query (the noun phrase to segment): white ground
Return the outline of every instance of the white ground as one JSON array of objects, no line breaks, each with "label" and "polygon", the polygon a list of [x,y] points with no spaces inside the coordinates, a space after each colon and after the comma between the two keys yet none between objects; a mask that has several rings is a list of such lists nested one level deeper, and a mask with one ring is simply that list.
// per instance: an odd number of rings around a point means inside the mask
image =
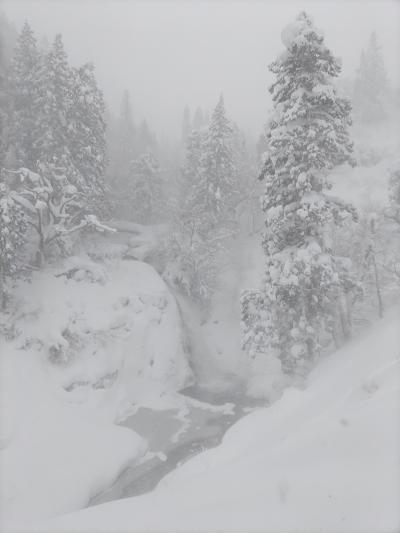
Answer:
[{"label": "white ground", "polygon": [[28,529],[43,533],[61,531],[131,532],[140,531],[243,531],[284,532],[298,530],[310,532],[362,532],[400,531],[400,416],[400,363],[399,314],[397,310],[379,323],[364,337],[322,361],[309,377],[305,390],[288,389],[272,407],[256,411],[235,424],[227,433],[221,445],[194,458],[163,480],[155,491],[141,497],[113,502],[54,519]]},{"label": "white ground", "polygon": [[[8,319],[14,324],[19,335],[12,341],[0,340],[0,361],[1,409],[0,413],[1,523],[4,531],[8,531],[10,522],[36,520],[84,507],[92,496],[110,485],[127,463],[140,457],[146,452],[146,442],[133,431],[114,424],[132,409],[132,404],[164,409],[179,403],[174,392],[191,383],[191,374],[184,349],[182,323],[175,300],[161,279],[151,266],[137,261],[111,261],[100,265],[82,257],[69,259],[61,268],[48,269],[35,275],[31,283],[20,283],[16,291],[15,314]],[[58,275],[72,268],[76,269],[71,279]],[[52,353],[62,357],[57,364],[51,363],[48,358]]]}]

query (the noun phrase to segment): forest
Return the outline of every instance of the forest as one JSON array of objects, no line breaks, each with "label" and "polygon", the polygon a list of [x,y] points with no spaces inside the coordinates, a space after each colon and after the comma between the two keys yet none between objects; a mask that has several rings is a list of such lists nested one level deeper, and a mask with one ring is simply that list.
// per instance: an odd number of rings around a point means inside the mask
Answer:
[{"label": "forest", "polygon": [[399,418],[400,174],[400,89],[386,66],[379,33],[371,29],[351,77],[342,75],[342,62],[311,14],[301,10],[281,29],[280,53],[274,57],[265,49],[265,65],[273,82],[265,89],[264,128],[255,137],[230,116],[229,86],[215,92],[214,104],[181,105],[177,138],[160,133],[147,118],[142,119],[129,89],[121,86],[119,111],[107,103],[94,63],[72,63],[62,33],[49,40],[27,21],[20,25],[0,11],[0,381],[1,531],[235,531],[394,531],[400,524]]}]

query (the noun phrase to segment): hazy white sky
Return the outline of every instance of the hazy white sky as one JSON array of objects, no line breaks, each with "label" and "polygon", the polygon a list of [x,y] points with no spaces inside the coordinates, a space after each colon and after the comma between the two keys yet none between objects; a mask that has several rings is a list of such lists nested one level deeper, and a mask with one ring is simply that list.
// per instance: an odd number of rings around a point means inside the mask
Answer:
[{"label": "hazy white sky", "polygon": [[344,75],[351,75],[358,64],[361,49],[365,45],[372,30],[376,30],[381,44],[390,78],[398,84],[400,79],[400,2],[386,0],[287,1],[207,1],[64,0],[0,0],[0,5],[19,30],[25,19],[29,21],[38,35],[45,34],[51,41],[57,32],[61,32],[72,64],[77,64],[90,60],[95,62],[99,83],[112,110],[117,110],[123,88],[130,91],[137,121],[145,117],[158,133],[175,137],[180,134],[183,108],[186,103],[193,109],[198,105],[212,109],[223,90],[229,115],[247,131],[258,135],[265,120],[270,102],[267,88],[271,78],[266,67],[283,48],[280,38],[281,29],[303,9],[313,17],[317,26],[324,30],[326,42],[335,54],[342,57]]}]

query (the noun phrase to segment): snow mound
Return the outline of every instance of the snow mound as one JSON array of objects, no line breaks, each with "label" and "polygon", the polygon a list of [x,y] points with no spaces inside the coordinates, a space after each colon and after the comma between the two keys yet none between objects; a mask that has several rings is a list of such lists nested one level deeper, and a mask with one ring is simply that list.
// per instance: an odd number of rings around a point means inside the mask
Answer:
[{"label": "snow mound", "polygon": [[220,446],[197,456],[165,478],[154,492],[137,498],[113,502],[54,520],[35,530],[44,533],[58,530],[79,531],[85,529],[99,531],[216,531],[258,531],[283,532],[299,530],[332,532],[379,531],[398,531],[400,526],[400,475],[399,461],[400,439],[400,360],[399,313],[395,312],[380,323],[363,339],[355,341],[322,362],[311,374],[306,390],[287,389],[281,399],[267,409],[261,409],[242,419],[229,430]]}]

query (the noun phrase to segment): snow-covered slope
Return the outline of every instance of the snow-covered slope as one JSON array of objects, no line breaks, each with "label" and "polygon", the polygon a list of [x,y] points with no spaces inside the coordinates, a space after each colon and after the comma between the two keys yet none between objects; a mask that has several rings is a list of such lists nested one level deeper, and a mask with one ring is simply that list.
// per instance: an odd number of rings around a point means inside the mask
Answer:
[{"label": "snow-covered slope", "polygon": [[0,337],[0,502],[3,531],[8,531],[10,522],[35,520],[78,509],[86,505],[91,497],[109,485],[128,462],[138,459],[146,450],[146,442],[131,430],[116,426],[115,422],[136,405],[157,407],[166,403],[166,396],[191,383],[192,376],[186,357],[181,319],[176,301],[161,278],[151,266],[137,261],[92,262],[88,257],[74,257],[58,266],[37,273],[30,283],[21,282],[15,291],[15,313],[3,319],[5,328],[9,322],[11,341]]},{"label": "snow-covered slope", "polygon": [[305,531],[309,532],[398,531],[400,527],[400,367],[399,315],[397,311],[381,322],[362,339],[353,342],[321,363],[310,376],[308,386],[303,390],[288,389],[280,400],[269,408],[257,411],[241,420],[228,431],[221,446],[195,457],[163,480],[155,491],[141,497],[114,502],[55,519],[36,528],[41,533],[59,531],[145,531],[257,531],[270,532]]}]

